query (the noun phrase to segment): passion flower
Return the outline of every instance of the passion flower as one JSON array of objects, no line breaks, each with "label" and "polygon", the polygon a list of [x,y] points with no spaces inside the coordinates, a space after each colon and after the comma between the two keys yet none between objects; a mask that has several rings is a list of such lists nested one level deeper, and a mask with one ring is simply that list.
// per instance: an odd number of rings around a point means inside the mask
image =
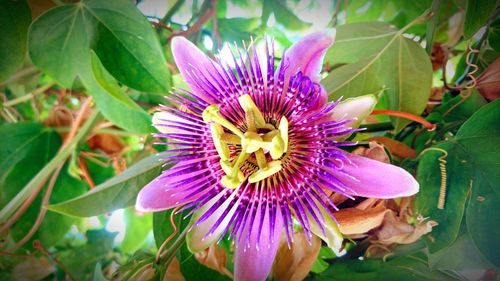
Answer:
[{"label": "passion flower", "polygon": [[376,103],[374,95],[330,103],[326,92],[319,82],[323,57],[334,40],[334,31],[308,35],[283,53],[279,66],[275,67],[274,40],[266,40],[265,55],[258,54],[253,43],[242,55],[239,51],[229,62],[221,59],[212,60],[184,37],[175,37],[172,41],[172,51],[176,63],[191,91],[177,89],[167,97],[169,104],[154,116],[154,123],[169,150],[163,152],[165,163],[172,166],[140,191],[135,208],[142,211],[158,211],[181,206],[191,214],[191,225],[186,239],[189,249],[194,252],[202,250],[225,237],[232,238],[235,245],[235,269],[234,276],[236,280],[265,280],[270,271],[282,234],[288,243],[293,243],[294,224],[300,224],[307,237],[318,235],[332,248],[339,249],[343,240],[333,216],[336,207],[327,195],[334,191],[349,197],[357,196],[381,198],[392,198],[412,195],[418,191],[419,186],[412,176],[401,168],[345,152],[339,148],[357,144],[345,140],[371,111]]}]

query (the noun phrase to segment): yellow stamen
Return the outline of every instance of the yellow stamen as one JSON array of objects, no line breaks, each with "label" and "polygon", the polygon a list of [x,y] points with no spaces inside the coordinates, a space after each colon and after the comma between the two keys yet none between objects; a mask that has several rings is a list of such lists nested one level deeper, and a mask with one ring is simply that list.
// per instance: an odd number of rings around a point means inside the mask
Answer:
[{"label": "yellow stamen", "polygon": [[229,148],[226,143],[222,142],[221,138],[224,133],[224,130],[222,126],[216,123],[212,123],[211,126],[211,133],[214,144],[217,151],[221,159],[221,160],[225,161],[229,159],[230,153]]},{"label": "yellow stamen", "polygon": [[243,133],[234,125],[222,116],[219,111],[220,109],[218,105],[210,105],[203,111],[202,116],[203,120],[208,123],[210,122],[214,122],[219,124],[226,128],[241,138],[243,138]]},{"label": "yellow stamen", "polygon": [[[277,128],[273,125],[266,122],[261,112],[248,94],[239,97],[238,100],[245,113],[247,129],[244,133],[228,120],[220,114],[220,109],[218,105],[210,105],[203,112],[202,118],[206,123],[211,122],[211,132],[215,147],[221,159],[220,164],[226,175],[222,177],[221,182],[224,187],[231,189],[237,189],[246,178],[241,169],[242,166],[253,152],[259,169],[250,175],[247,180],[251,183],[255,183],[275,174],[281,170],[282,166],[279,160],[288,149],[288,120],[283,116],[280,120]],[[241,145],[241,151],[233,163],[229,162],[230,153],[228,144]],[[271,131],[264,134],[259,133],[259,129],[267,129]],[[267,162],[266,153],[269,153],[273,161]],[[234,134],[224,132],[224,128],[225,128]]]}]

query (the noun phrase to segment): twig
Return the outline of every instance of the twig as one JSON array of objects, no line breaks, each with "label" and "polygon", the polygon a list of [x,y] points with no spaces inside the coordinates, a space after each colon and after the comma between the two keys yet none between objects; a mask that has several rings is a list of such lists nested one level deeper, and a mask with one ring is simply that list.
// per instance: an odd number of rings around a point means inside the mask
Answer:
[{"label": "twig", "polygon": [[54,81],[47,84],[34,90],[33,91],[18,98],[8,101],[3,104],[3,106],[8,107],[10,107],[29,100],[31,99],[37,95],[44,92],[51,87],[57,83]]},{"label": "twig", "polygon": [[160,22],[150,21],[150,22],[153,26],[168,30],[168,31],[173,32],[174,32],[174,29],[171,27],[162,22]]},{"label": "twig", "polygon": [[184,4],[185,0],[177,0],[175,4],[172,7],[161,20],[161,21],[165,23],[166,22],[170,21],[171,18],[180,7]]},{"label": "twig", "polygon": [[186,37],[192,34],[197,32],[214,16],[215,12],[215,10],[216,0],[212,0],[212,7],[206,10],[206,11],[192,26],[185,30],[174,33],[168,38],[169,42],[174,36],[182,36]]},{"label": "twig", "polygon": [[[216,39],[217,45],[217,49],[222,47],[222,40],[218,30],[218,21],[216,13],[214,13],[213,16],[213,29],[212,36]],[[215,7],[214,8],[215,10]]]},{"label": "twig", "polygon": [[88,170],[88,167],[83,157],[78,157],[77,159],[80,170],[81,169],[83,176],[83,177],[90,187],[90,189],[93,189],[95,186],[95,184]]},{"label": "twig", "polygon": [[20,70],[7,79],[7,80],[0,84],[0,87],[2,87],[15,81],[26,76],[33,74],[39,71],[35,68],[37,67],[33,65],[31,66],[30,66]]}]

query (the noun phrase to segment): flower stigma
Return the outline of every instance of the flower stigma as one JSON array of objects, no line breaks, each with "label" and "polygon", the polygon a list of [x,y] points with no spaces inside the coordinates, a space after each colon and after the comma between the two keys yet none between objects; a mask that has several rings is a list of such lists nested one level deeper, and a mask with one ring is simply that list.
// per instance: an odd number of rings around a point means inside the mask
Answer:
[{"label": "flower stigma", "polygon": [[[250,183],[255,183],[265,179],[280,171],[282,168],[280,159],[288,149],[288,121],[285,116],[282,116],[277,126],[266,122],[262,114],[252,99],[249,94],[244,94],[237,99],[245,114],[246,131],[243,131],[224,117],[220,112],[220,107],[216,104],[206,107],[202,114],[204,122],[210,123],[211,134],[215,148],[220,158],[220,164],[225,174],[221,179],[222,185],[229,189],[235,189],[241,185],[247,178]],[[241,169],[242,165],[251,158],[252,154],[258,168],[254,171],[245,175]],[[235,156],[233,161],[231,161],[229,145],[237,145],[241,147],[239,154]]]}]

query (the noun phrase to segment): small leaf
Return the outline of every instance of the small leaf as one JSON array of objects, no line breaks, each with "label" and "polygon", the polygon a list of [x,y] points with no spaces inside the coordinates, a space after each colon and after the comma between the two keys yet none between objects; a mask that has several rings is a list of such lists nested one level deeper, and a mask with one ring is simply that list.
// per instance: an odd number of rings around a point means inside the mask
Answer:
[{"label": "small leaf", "polygon": [[492,0],[467,0],[466,13],[464,27],[464,37],[467,39],[471,38],[487,21],[490,16],[495,10],[496,5],[498,1]]},{"label": "small leaf", "polygon": [[53,211],[68,215],[82,217],[88,217],[106,213],[114,210],[131,206],[135,203],[136,197],[140,189],[160,174],[162,163],[159,155],[153,155],[140,161],[119,175],[97,186],[86,194],[62,203],[54,205],[50,205],[46,208]]},{"label": "small leaf", "polygon": [[488,40],[489,43],[492,48],[497,51],[500,51],[500,18],[499,18],[494,21],[491,24],[489,29]]},{"label": "small leaf", "polygon": [[121,244],[122,250],[127,253],[132,253],[141,248],[151,230],[152,226],[152,214],[148,213],[140,214],[132,208],[129,208],[125,210],[124,214],[126,229],[124,238]]},{"label": "small leaf", "polygon": [[31,22],[31,12],[29,7],[25,1],[2,0],[0,3],[0,82],[2,82],[8,78],[22,63],[26,54],[26,49],[27,33],[29,25]]},{"label": "small leaf", "polygon": [[264,0],[263,2],[262,23],[265,25],[271,13],[273,13],[277,21],[287,27],[287,29],[296,31],[304,29],[312,25],[309,23],[304,22],[299,18],[290,10],[285,1],[281,0]]},{"label": "small leaf", "polygon": [[107,281],[107,280],[104,276],[102,272],[100,263],[97,263],[95,267],[93,276],[92,280],[95,281]]},{"label": "small leaf", "polygon": [[[428,56],[418,43],[403,36],[404,29],[396,30],[386,23],[375,22],[371,23],[361,23],[344,25],[337,28],[337,39],[326,55],[326,61],[333,63],[348,63],[333,70],[322,82],[333,100],[342,96],[346,98],[359,96],[374,92],[381,88],[385,89],[384,94],[388,101],[385,108],[407,112],[420,115],[426,106],[430,93],[432,78],[432,67]],[[397,132],[406,126],[410,121],[399,118],[392,118],[392,122]]]}]

